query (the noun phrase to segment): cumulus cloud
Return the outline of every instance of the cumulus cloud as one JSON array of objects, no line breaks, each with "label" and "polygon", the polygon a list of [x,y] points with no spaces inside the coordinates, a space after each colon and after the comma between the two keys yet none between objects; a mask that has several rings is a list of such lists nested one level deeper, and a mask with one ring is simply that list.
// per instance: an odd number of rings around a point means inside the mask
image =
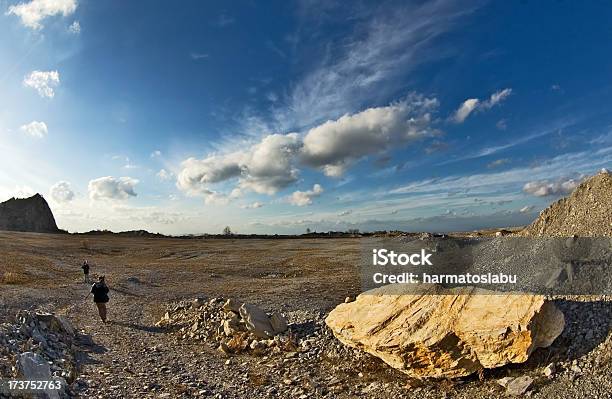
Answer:
[{"label": "cumulus cloud", "polygon": [[102,177],[90,181],[88,185],[89,197],[94,200],[108,199],[119,200],[124,200],[138,195],[134,190],[139,181],[130,177],[121,177],[117,178],[110,176]]},{"label": "cumulus cloud", "polygon": [[501,90],[494,93],[487,99],[483,101],[477,98],[472,98],[465,100],[455,112],[453,115],[452,120],[458,124],[462,123],[467,119],[469,115],[476,111],[481,111],[489,109],[500,103],[508,97],[512,93],[512,89],[508,88]]},{"label": "cumulus cloud", "polygon": [[299,135],[295,133],[291,133],[286,135],[276,134],[268,135],[259,143],[252,147],[243,160],[243,175],[240,182],[240,187],[264,194],[273,195],[279,190],[284,188],[297,181],[298,175],[298,170],[293,165],[294,159],[302,144]]},{"label": "cumulus cloud", "polygon": [[20,3],[16,5],[13,5],[8,8],[7,15],[14,15],[20,18],[23,25],[29,28],[36,30],[43,28],[42,21],[48,17],[59,15],[68,16],[74,13],[77,7],[77,0],[33,0],[27,3]]},{"label": "cumulus cloud", "polygon": [[275,134],[266,136],[258,143],[245,150],[222,155],[213,155],[201,160],[190,158],[183,162],[181,171],[178,176],[177,187],[190,195],[209,194],[211,184],[219,183],[234,178],[238,178],[238,189],[243,189],[265,194],[272,195],[296,181],[298,177],[298,171],[293,164],[295,157],[301,146],[299,135],[292,133],[287,135]]},{"label": "cumulus cloud", "polygon": [[289,197],[289,201],[292,205],[299,206],[306,206],[312,204],[314,198],[319,197],[324,191],[320,184],[315,184],[312,190],[304,191],[296,191]]},{"label": "cumulus cloud", "polygon": [[308,165],[322,169],[326,175],[337,177],[342,175],[351,164],[368,155],[381,153],[394,146],[401,145],[439,133],[431,128],[431,112],[437,108],[438,104],[437,100],[425,98],[421,96],[414,95],[405,101],[384,107],[370,108],[356,114],[343,116],[336,120],[326,122],[309,130],[303,139],[302,160]]},{"label": "cumulus cloud", "polygon": [[42,98],[53,98],[55,93],[53,88],[58,86],[60,82],[59,74],[58,71],[41,71],[35,70],[28,75],[24,77],[23,82],[24,86],[34,88]]},{"label": "cumulus cloud", "polygon": [[53,185],[50,189],[50,193],[51,197],[55,202],[60,203],[65,203],[69,202],[73,200],[75,196],[75,194],[71,187],[70,183],[65,181],[60,181]]},{"label": "cumulus cloud", "polygon": [[243,209],[257,209],[263,207],[264,205],[263,203],[259,202],[256,201],[256,202],[242,206]]},{"label": "cumulus cloud", "polygon": [[542,197],[556,195],[561,195],[570,193],[584,180],[585,176],[581,176],[577,178],[561,178],[555,181],[544,180],[528,182],[523,187],[524,192],[538,197]]},{"label": "cumulus cloud", "polygon": [[279,134],[270,134],[243,150],[222,154],[214,154],[201,159],[189,158],[182,162],[181,169],[177,179],[177,187],[189,195],[199,195],[210,196],[214,184],[234,179],[238,190],[272,195],[296,182],[300,176],[297,166],[301,164],[322,170],[327,176],[341,177],[350,165],[369,155],[378,155],[390,149],[427,137],[438,135],[438,131],[431,127],[432,118],[431,113],[437,109],[438,104],[437,100],[413,94],[403,101],[384,107],[370,108],[355,114],[345,115],[338,119],[328,121],[307,131],[303,136],[297,133]]},{"label": "cumulus cloud", "polygon": [[81,30],[81,27],[79,21],[75,21],[68,27],[68,31],[73,34],[77,35],[80,34]]},{"label": "cumulus cloud", "polygon": [[192,157],[182,162],[182,169],[178,176],[177,183],[177,187],[183,191],[191,195],[206,194],[210,192],[208,188],[210,184],[216,183],[240,176],[242,171],[241,166],[241,159],[244,155],[237,152],[225,155],[213,155],[201,160]]},{"label": "cumulus cloud", "polygon": [[47,125],[44,122],[34,121],[30,123],[22,126],[21,125],[20,129],[23,133],[29,136],[37,138],[43,138],[47,135],[48,131]]},{"label": "cumulus cloud", "polygon": [[162,169],[155,175],[161,180],[166,181],[171,179],[175,176],[174,175],[171,171],[164,170],[166,169]]}]

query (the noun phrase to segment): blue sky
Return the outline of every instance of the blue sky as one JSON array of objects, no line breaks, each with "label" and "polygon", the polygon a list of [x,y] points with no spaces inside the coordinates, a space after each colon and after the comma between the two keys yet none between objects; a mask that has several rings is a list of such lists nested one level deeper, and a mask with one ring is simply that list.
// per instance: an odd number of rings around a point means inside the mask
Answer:
[{"label": "blue sky", "polygon": [[202,2],[28,0],[0,2],[0,200],[41,192],[48,200],[61,227],[71,231],[144,229],[172,234],[218,232],[226,225],[239,232],[288,233],[356,228],[449,231],[529,223],[548,204],[571,191],[581,180],[612,164],[612,51],[612,9],[603,3],[447,1],[415,2],[336,2],[332,1],[258,2]]}]

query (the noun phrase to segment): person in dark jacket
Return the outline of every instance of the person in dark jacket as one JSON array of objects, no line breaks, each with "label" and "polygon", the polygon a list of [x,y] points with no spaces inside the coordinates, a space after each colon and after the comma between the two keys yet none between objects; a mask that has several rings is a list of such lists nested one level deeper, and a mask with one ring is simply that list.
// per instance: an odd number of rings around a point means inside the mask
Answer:
[{"label": "person in dark jacket", "polygon": [[97,307],[100,317],[104,323],[106,323],[107,315],[106,303],[108,303],[109,299],[108,295],[109,289],[105,282],[105,276],[100,276],[98,281],[92,285],[91,292],[94,296],[93,300]]},{"label": "person in dark jacket", "polygon": [[90,267],[87,260],[86,259],[83,263],[83,264],[81,267],[83,270],[84,275],[85,283],[89,283],[89,273]]}]

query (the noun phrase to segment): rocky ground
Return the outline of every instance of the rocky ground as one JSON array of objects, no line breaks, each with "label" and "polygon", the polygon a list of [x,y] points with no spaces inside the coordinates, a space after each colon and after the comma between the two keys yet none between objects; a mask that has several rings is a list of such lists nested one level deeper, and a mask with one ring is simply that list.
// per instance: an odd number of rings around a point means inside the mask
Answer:
[{"label": "rocky ground", "polygon": [[[77,372],[71,382],[69,396],[108,398],[123,397],[309,398],[313,397],[338,398],[505,398],[504,377],[523,377],[530,382],[524,395],[539,398],[612,398],[612,340],[611,336],[612,304],[609,297],[567,297],[554,299],[566,318],[566,329],[550,348],[537,350],[526,364],[508,366],[455,380],[419,381],[411,379],[371,356],[341,345],[325,325],[324,318],[334,306],[360,291],[358,262],[360,244],[358,239],[310,240],[191,240],[61,236],[0,232],[0,322],[16,324],[15,315],[21,310],[49,311],[66,316],[76,330],[72,346]],[[232,298],[257,305],[269,313],[278,312],[286,316],[296,348],[228,353],[218,350],[218,342],[184,337],[186,331],[155,324],[177,306],[190,306],[197,297],[200,304]],[[92,266],[92,274],[106,274],[110,288],[109,323],[103,324],[97,317],[91,298],[84,300],[89,288],[82,280],[79,265],[85,257]],[[3,378],[14,372],[11,356],[0,357],[0,370]]]}]

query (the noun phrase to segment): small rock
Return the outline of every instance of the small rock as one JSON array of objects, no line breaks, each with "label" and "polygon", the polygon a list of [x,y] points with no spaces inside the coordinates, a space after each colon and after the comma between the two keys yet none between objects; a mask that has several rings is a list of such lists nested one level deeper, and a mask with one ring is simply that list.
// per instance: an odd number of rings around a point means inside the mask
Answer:
[{"label": "small rock", "polygon": [[543,373],[546,377],[550,378],[554,375],[556,371],[556,367],[554,363],[550,363],[543,371]]},{"label": "small rock", "polygon": [[507,385],[506,388],[506,392],[510,395],[515,396],[519,396],[525,393],[530,387],[533,382],[532,378],[528,376],[523,376],[512,379]]},{"label": "small rock", "polygon": [[285,317],[278,313],[274,313],[270,318],[270,323],[272,327],[275,334],[279,334],[285,332],[289,326]]}]

